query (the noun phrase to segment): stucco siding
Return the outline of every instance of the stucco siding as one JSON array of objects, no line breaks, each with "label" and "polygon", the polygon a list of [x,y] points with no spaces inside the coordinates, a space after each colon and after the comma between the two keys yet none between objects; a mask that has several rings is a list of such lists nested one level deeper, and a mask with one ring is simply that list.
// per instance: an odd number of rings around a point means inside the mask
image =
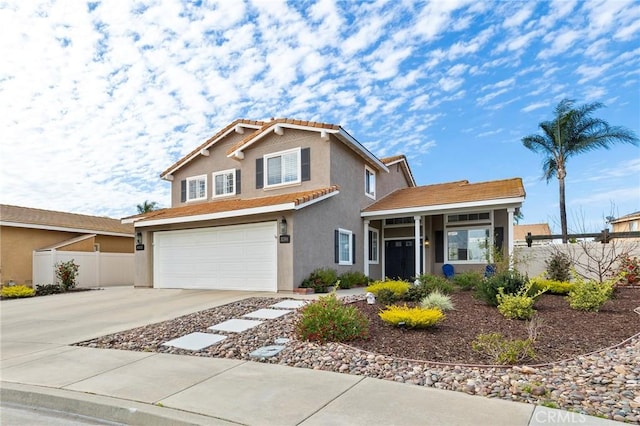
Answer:
[{"label": "stucco siding", "polygon": [[380,199],[392,192],[400,188],[404,188],[410,186],[410,182],[408,182],[405,174],[400,164],[396,164],[389,166],[389,173],[379,171],[377,174],[377,194],[376,198]]}]

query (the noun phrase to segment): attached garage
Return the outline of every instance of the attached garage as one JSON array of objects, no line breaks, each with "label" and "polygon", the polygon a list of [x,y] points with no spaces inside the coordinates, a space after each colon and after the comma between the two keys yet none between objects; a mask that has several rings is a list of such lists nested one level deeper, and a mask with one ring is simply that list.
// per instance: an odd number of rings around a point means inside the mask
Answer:
[{"label": "attached garage", "polygon": [[250,224],[157,232],[153,233],[154,286],[158,288],[209,289],[277,292],[277,221]]}]

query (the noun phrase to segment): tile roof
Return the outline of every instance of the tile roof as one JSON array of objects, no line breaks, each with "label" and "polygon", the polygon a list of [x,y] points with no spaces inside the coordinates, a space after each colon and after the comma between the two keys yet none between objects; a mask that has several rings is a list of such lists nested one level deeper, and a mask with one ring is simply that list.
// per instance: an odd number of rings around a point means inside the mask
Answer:
[{"label": "tile roof", "polygon": [[184,156],[164,171],[162,172],[160,176],[163,177],[168,174],[173,170],[181,166],[189,160],[192,156],[196,154],[209,145],[214,141],[239,124],[244,124],[262,126],[266,123],[264,121],[243,119],[237,119],[222,129],[203,143],[189,153]]},{"label": "tile roof", "polygon": [[285,118],[277,118],[267,122],[263,122],[262,127],[254,132],[248,135],[229,149],[226,154],[230,155],[256,136],[267,131],[270,128],[279,124],[289,124],[293,125],[323,129],[339,130],[341,126],[333,124],[301,120]]},{"label": "tile roof", "polygon": [[548,223],[541,223],[537,224],[532,224],[514,225],[514,240],[519,241],[525,241],[527,233],[531,233],[533,235],[552,235],[550,228]]},{"label": "tile roof", "polygon": [[640,211],[638,211],[620,217],[612,220],[611,219],[610,223],[616,223],[628,221],[633,219],[640,218]]},{"label": "tile roof", "polygon": [[405,169],[406,176],[413,186],[416,186],[415,179],[412,172],[407,159],[405,155],[399,154],[401,155],[389,156],[391,157],[380,158],[380,160],[386,167],[400,161],[402,161],[404,165]]},{"label": "tile roof", "polygon": [[520,197],[526,196],[521,178],[510,179],[475,183],[470,183],[466,180],[440,184],[403,188],[395,191],[363,210],[365,212],[370,212],[444,205]]},{"label": "tile roof", "polygon": [[119,220],[106,217],[101,217],[39,209],[7,205],[0,205],[0,221],[7,226],[6,222],[27,225],[34,225],[29,227],[37,228],[41,226],[43,227],[68,228],[76,231],[81,230],[90,231],[100,234],[108,233],[129,234],[133,235],[134,229],[132,225],[124,225]]},{"label": "tile roof", "polygon": [[144,219],[140,219],[135,223],[143,223],[147,221],[153,221],[167,219],[236,211],[241,210],[265,207],[291,203],[296,206],[309,202],[339,190],[337,184],[333,186],[319,189],[291,193],[287,193],[265,197],[246,199],[238,198],[201,203],[158,210],[144,214],[130,217],[129,219],[144,216]]}]

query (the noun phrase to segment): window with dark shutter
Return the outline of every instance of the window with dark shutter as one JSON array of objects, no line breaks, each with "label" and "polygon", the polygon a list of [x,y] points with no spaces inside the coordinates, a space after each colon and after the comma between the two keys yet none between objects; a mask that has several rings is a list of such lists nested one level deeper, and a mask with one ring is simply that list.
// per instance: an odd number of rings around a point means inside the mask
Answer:
[{"label": "window with dark shutter", "polygon": [[339,230],[335,230],[334,233],[334,259],[335,263],[339,263],[340,259],[340,252],[339,241],[340,237],[339,234]]},{"label": "window with dark shutter", "polygon": [[257,158],[256,161],[256,189],[260,189],[263,188],[264,182],[264,171],[263,164],[264,166],[263,158]]},{"label": "window with dark shutter", "polygon": [[187,184],[186,180],[181,180],[181,201],[182,203],[186,202],[187,196]]},{"label": "window with dark shutter", "polygon": [[241,194],[241,170],[239,169],[237,169],[235,175],[236,194]]},{"label": "window with dark shutter", "polygon": [[303,148],[301,151],[301,181],[310,181],[310,148]]}]

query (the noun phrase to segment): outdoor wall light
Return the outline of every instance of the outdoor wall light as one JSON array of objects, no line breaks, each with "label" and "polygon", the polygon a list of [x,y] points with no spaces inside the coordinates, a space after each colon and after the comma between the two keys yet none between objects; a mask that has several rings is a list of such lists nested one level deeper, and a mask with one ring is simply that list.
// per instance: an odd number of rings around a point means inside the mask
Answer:
[{"label": "outdoor wall light", "polygon": [[425,237],[424,241],[424,245],[425,247],[429,247],[430,246],[430,242],[428,238],[429,237]]},{"label": "outdoor wall light", "polygon": [[286,220],[283,216],[280,222],[280,235],[287,235],[288,231],[287,221]]},{"label": "outdoor wall light", "polygon": [[142,244],[142,234],[141,232],[137,232],[136,235],[136,243],[137,245]]}]

